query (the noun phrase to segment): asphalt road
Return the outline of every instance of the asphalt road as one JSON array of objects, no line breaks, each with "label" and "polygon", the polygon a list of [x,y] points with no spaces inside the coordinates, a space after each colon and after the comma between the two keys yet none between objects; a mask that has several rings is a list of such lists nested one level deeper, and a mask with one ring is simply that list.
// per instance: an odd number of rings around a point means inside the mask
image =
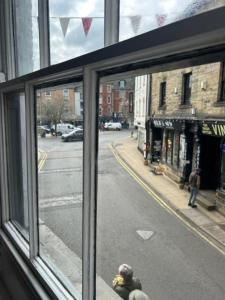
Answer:
[{"label": "asphalt road", "polygon": [[[110,285],[119,265],[124,262],[132,265],[135,275],[140,278],[144,291],[150,295],[152,300],[213,300],[224,300],[225,294],[225,257],[210,245],[192,232],[178,219],[159,205],[117,162],[109,148],[110,143],[128,135],[126,131],[119,132],[106,132],[100,133],[99,146],[100,144],[98,187],[98,207],[97,214],[98,218],[97,233],[97,270],[99,275]],[[39,175],[40,216],[49,228],[64,241],[66,245],[81,257],[81,238],[80,234],[82,221],[81,201],[82,181],[82,142],[62,143],[59,138],[39,139],[39,147],[48,152],[48,157]],[[136,231],[145,231],[152,236],[145,241]]]}]

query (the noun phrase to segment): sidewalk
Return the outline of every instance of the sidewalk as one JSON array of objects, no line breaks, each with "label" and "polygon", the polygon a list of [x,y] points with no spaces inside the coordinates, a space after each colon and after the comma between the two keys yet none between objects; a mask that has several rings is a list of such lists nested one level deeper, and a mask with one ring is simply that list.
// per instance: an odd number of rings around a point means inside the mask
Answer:
[{"label": "sidewalk", "polygon": [[154,175],[150,170],[149,166],[145,166],[143,155],[137,150],[137,140],[130,137],[129,138],[123,139],[112,145],[114,150],[117,154],[136,174],[140,178],[169,206],[174,210],[193,227],[198,229],[202,233],[209,239],[213,241],[218,247],[224,250],[225,244],[225,227],[225,217],[216,211],[209,211],[199,205],[194,209],[187,205],[189,194],[186,190],[179,189],[176,183],[169,178],[163,175]]}]

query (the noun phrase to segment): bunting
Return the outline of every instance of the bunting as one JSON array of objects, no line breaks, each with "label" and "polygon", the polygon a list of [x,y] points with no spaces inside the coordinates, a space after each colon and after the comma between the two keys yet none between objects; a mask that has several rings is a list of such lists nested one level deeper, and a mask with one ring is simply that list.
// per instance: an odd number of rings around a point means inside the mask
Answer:
[{"label": "bunting", "polygon": [[158,15],[157,13],[156,18],[158,26],[159,27],[163,26],[165,22],[167,15]]},{"label": "bunting", "polygon": [[83,28],[86,36],[87,36],[92,22],[92,18],[86,17],[84,18],[82,18]]},{"label": "bunting", "polygon": [[139,15],[135,15],[137,16],[131,16],[129,17],[133,31],[136,35],[139,29],[141,20],[141,16]]},{"label": "bunting", "polygon": [[59,19],[61,27],[64,37],[66,36],[67,31],[70,19],[71,18],[65,17],[60,17]]}]

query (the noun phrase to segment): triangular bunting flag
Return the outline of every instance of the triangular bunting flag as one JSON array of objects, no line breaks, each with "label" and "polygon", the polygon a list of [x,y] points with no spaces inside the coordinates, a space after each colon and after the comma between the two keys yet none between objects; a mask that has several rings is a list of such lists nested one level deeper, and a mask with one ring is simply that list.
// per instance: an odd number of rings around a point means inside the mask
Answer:
[{"label": "triangular bunting flag", "polygon": [[92,18],[86,17],[84,18],[82,18],[83,27],[86,37],[88,33],[92,22]]},{"label": "triangular bunting flag", "polygon": [[131,22],[132,28],[134,33],[137,34],[137,33],[139,29],[141,20],[141,16],[139,15],[135,15],[137,16],[131,16],[129,17]]},{"label": "triangular bunting flag", "polygon": [[66,36],[67,31],[70,19],[71,18],[65,17],[61,17],[59,18],[60,22],[60,23],[64,37]]},{"label": "triangular bunting flag", "polygon": [[157,23],[159,27],[163,26],[165,22],[167,16],[165,15],[156,15],[156,17]]}]

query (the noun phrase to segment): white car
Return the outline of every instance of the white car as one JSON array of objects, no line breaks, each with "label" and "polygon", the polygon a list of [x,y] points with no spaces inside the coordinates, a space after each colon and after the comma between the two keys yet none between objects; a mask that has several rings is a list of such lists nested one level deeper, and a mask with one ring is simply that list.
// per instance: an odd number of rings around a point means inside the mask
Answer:
[{"label": "white car", "polygon": [[[57,124],[56,131],[57,129],[57,135],[67,134],[76,129],[77,128],[73,125],[68,123],[61,123]],[[55,126],[54,125],[51,127],[54,131],[55,130]]]},{"label": "white car", "polygon": [[117,122],[107,122],[109,123],[105,123],[104,128],[107,130],[121,130],[122,128],[122,127],[121,123]]}]

